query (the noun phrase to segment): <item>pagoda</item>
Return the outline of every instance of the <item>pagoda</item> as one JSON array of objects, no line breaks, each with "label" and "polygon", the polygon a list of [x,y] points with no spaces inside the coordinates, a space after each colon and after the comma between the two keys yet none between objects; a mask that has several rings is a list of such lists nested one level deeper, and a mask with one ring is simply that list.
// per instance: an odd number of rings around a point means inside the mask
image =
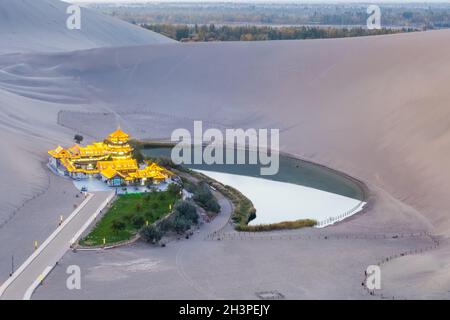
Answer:
[{"label": "pagoda", "polygon": [[174,174],[164,168],[159,166],[155,163],[148,163],[140,167],[137,161],[133,157],[133,147],[129,144],[130,136],[119,128],[110,134],[101,142],[95,142],[82,148],[78,143],[67,149],[60,146],[47,152],[50,156],[49,165],[55,171],[60,174],[66,176],[79,180],[93,177],[101,179],[109,185],[115,187],[131,185],[147,185],[153,183],[158,183],[165,181]]},{"label": "pagoda", "polygon": [[116,159],[127,159],[131,158],[131,154],[133,149],[129,144],[129,135],[118,128],[117,130],[110,134],[108,136],[104,141],[104,145],[108,152],[111,156],[111,158]]}]

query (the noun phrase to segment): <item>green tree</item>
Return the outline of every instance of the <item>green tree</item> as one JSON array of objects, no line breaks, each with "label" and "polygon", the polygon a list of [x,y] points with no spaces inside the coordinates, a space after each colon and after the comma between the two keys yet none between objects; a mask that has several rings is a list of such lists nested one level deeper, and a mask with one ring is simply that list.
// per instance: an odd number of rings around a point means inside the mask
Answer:
[{"label": "green tree", "polygon": [[142,156],[142,152],[138,149],[134,149],[132,153],[133,158],[139,163],[137,164],[142,164],[144,161],[145,160],[143,154]]},{"label": "green tree", "polygon": [[140,235],[144,241],[151,243],[156,243],[161,240],[163,234],[162,233],[158,228],[153,225],[148,225],[150,226],[146,226],[140,231]]},{"label": "green tree", "polygon": [[220,206],[212,193],[208,184],[203,182],[198,185],[198,186],[194,192],[193,199],[193,200],[206,210],[217,213],[220,211]]},{"label": "green tree", "polygon": [[82,135],[78,134],[77,133],[74,137],[74,141],[78,144],[80,144],[84,139],[84,137]]},{"label": "green tree", "polygon": [[176,30],[176,36],[175,36],[178,41],[182,39],[188,38],[189,36],[189,28],[187,26],[183,26]]},{"label": "green tree", "polygon": [[197,223],[198,221],[198,217],[197,210],[195,206],[192,202],[183,200],[178,200],[174,207],[174,209],[176,218],[183,218],[187,220],[189,222]]},{"label": "green tree", "polygon": [[190,229],[191,225],[191,224],[189,221],[189,220],[182,216],[179,216],[175,218],[173,222],[173,227],[176,232],[180,234]]}]

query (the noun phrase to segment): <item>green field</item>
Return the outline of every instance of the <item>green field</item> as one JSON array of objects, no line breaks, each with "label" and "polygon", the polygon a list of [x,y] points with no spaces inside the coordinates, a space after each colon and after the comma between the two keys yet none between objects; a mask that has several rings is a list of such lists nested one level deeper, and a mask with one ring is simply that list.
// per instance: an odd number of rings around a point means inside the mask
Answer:
[{"label": "green field", "polygon": [[166,191],[164,192],[153,192],[141,194],[135,194],[119,195],[116,200],[108,211],[97,224],[91,232],[84,238],[80,240],[80,245],[85,246],[94,246],[103,245],[103,239],[105,238],[107,244],[111,244],[130,239],[147,223],[151,224],[168,214],[171,211],[169,206],[173,206],[180,195]]}]

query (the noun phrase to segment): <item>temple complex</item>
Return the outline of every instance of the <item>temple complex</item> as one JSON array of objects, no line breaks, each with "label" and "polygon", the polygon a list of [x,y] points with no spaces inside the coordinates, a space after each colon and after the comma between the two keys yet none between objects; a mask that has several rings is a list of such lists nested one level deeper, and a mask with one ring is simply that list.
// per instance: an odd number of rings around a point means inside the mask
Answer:
[{"label": "temple complex", "polygon": [[129,135],[119,128],[108,136],[103,142],[95,142],[84,147],[77,144],[69,148],[65,149],[60,146],[53,150],[48,151],[50,156],[49,165],[60,174],[76,179],[83,179],[93,177],[99,178],[110,186],[117,187],[131,185],[146,185],[155,184],[165,181],[174,174],[164,168],[159,166],[155,163],[145,163],[145,165],[140,166],[132,154],[133,149],[129,142]]}]

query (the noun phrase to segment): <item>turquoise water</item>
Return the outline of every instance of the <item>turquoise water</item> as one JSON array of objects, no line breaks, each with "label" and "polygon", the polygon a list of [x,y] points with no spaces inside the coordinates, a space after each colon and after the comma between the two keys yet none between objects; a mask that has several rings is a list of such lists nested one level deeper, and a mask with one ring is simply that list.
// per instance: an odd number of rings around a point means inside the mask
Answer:
[{"label": "turquoise water", "polygon": [[[236,188],[252,201],[257,211],[255,219],[249,224],[261,224],[310,218],[319,221],[325,221],[333,217],[333,223],[359,211],[364,204],[362,190],[355,182],[342,176],[327,168],[286,156],[280,156],[280,169],[277,175],[271,176],[260,176],[260,165],[205,165],[184,165],[189,168],[201,172],[222,183]],[[144,150],[144,154],[148,156],[157,156],[170,157],[171,148],[154,148]],[[322,226],[332,223],[325,222]]]},{"label": "turquoise water", "polygon": [[[260,166],[247,164],[241,165],[232,165],[226,164],[220,165],[216,164],[210,165],[203,164],[199,165],[184,165],[192,169],[226,173],[253,177],[295,184],[341,195],[359,200],[363,200],[363,194],[361,188],[353,181],[342,176],[327,168],[287,156],[280,155],[280,166],[279,171],[276,175],[270,176],[260,176]],[[170,157],[171,148],[153,148],[151,149],[144,149],[143,154],[150,156],[159,156]]]}]

